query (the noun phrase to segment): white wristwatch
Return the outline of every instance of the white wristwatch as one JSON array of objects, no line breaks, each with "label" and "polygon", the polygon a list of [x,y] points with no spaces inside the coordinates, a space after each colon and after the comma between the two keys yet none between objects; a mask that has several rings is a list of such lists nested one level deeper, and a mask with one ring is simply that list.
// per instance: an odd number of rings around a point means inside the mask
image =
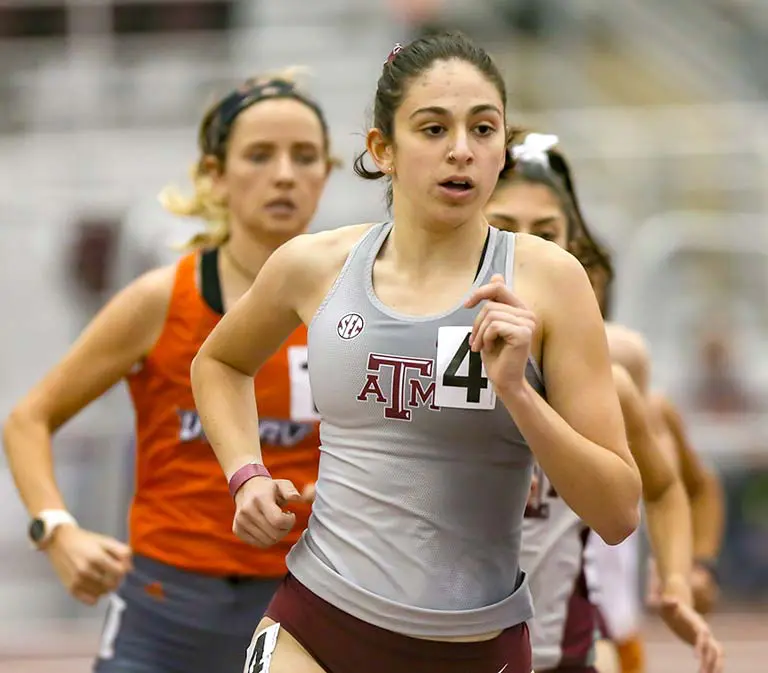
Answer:
[{"label": "white wristwatch", "polygon": [[62,525],[67,525],[78,526],[77,521],[70,513],[64,510],[43,510],[30,522],[28,530],[28,536],[33,546],[37,549],[43,549],[50,540],[55,530]]}]

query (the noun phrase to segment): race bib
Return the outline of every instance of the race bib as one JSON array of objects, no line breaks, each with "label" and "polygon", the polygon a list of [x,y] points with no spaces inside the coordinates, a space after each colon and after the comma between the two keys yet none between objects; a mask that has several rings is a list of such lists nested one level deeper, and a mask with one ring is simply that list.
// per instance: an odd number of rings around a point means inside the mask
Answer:
[{"label": "race bib", "polygon": [[276,623],[269,626],[256,634],[249,647],[246,653],[246,661],[243,673],[268,673],[273,653],[275,649],[280,627],[280,623]]},{"label": "race bib", "polygon": [[289,369],[290,391],[290,410],[291,420],[303,422],[310,421],[319,421],[320,417],[315,407],[311,391],[308,367],[307,346],[291,346],[287,349]]},{"label": "race bib", "polygon": [[469,347],[469,339],[472,327],[443,326],[438,329],[436,368],[435,403],[439,407],[485,410],[495,409],[496,395],[493,386],[487,377],[480,353],[471,351]]}]

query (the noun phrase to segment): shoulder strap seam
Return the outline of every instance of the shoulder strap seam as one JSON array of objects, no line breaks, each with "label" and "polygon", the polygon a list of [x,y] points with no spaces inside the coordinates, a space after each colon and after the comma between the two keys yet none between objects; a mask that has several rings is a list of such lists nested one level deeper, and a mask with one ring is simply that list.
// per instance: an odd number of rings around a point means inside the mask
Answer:
[{"label": "shoulder strap seam", "polygon": [[381,225],[373,225],[357,240],[351,248],[343,265],[330,289],[316,311],[309,324],[308,329],[311,327],[324,311],[327,306],[338,290],[350,267],[360,250],[363,244]]}]

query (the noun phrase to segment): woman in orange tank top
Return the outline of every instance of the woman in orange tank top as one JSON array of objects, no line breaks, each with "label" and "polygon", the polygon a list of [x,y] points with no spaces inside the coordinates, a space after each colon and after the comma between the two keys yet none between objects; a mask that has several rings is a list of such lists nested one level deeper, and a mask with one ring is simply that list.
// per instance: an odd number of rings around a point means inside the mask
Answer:
[{"label": "woman in orange tank top", "polygon": [[[292,495],[293,529],[281,544],[263,551],[244,544],[231,532],[234,505],[216,458],[204,436],[194,405],[189,375],[191,359],[226,310],[239,300],[276,247],[306,230],[332,168],[328,125],[318,104],[297,88],[289,72],[247,81],[215,104],[203,118],[199,132],[200,157],[193,170],[194,195],[188,199],[169,189],[160,198],[174,214],[202,218],[208,229],[189,243],[194,251],[174,265],[149,272],[125,288],[104,307],[61,362],[15,407],[4,428],[5,447],[18,491],[31,516],[29,535],[34,545],[46,554],[63,585],[77,599],[90,606],[109,593],[110,605],[95,671],[106,673],[179,673],[241,670],[251,634],[285,570],[284,557],[306,525],[318,460],[318,428],[306,368],[306,329],[296,331],[255,376],[255,389],[260,411],[259,430],[270,472],[293,482],[301,492]],[[51,442],[53,432],[121,379],[127,379],[136,413],[136,490],[131,508],[129,544],[80,528],[67,509],[54,477]]]}]

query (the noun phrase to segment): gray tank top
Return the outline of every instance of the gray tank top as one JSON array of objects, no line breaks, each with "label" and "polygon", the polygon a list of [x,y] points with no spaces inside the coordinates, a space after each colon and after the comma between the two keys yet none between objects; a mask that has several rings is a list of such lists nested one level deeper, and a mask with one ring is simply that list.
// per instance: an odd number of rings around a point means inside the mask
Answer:
[{"label": "gray tank top", "polygon": [[[473,636],[518,624],[532,617],[532,604],[526,579],[518,564],[523,514],[530,487],[532,455],[502,402],[491,399],[493,387],[485,377],[479,354],[469,354],[462,335],[468,335],[479,307],[468,311],[462,304],[440,315],[405,316],[385,306],[374,293],[372,278],[373,264],[393,225],[386,223],[373,226],[352,249],[342,270],[309,326],[308,354],[311,389],[321,417],[321,455],[316,497],[308,527],[287,558],[288,570],[313,593],[351,615],[387,630],[423,637]],[[488,282],[494,273],[502,273],[511,285],[515,235],[491,228],[484,258],[473,288]],[[525,376],[536,390],[544,394],[542,377],[531,359]]]}]

